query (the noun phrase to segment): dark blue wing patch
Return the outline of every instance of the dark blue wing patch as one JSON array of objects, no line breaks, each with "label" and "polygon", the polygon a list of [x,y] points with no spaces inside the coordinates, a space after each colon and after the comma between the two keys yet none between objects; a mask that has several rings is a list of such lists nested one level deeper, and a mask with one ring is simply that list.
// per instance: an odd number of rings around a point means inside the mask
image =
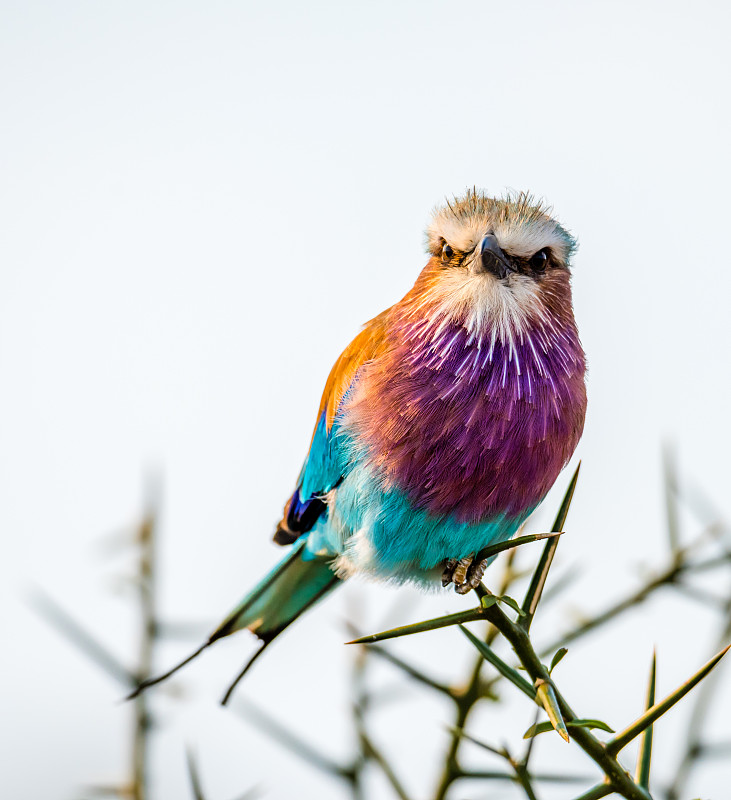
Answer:
[{"label": "dark blue wing patch", "polygon": [[312,529],[317,521],[327,509],[327,505],[323,498],[328,492],[339,485],[343,477],[343,469],[338,448],[338,437],[333,435],[334,430],[328,431],[324,411],[317,423],[309,451],[298,480],[298,485],[285,507],[283,516],[274,535],[274,541],[283,545],[291,544],[298,538]]}]

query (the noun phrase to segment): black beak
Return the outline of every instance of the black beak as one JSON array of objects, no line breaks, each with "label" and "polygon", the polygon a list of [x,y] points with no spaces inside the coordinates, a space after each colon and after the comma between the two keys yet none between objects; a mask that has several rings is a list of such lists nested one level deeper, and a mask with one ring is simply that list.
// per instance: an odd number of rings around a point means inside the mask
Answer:
[{"label": "black beak", "polygon": [[506,277],[515,270],[501,249],[494,234],[488,234],[483,237],[478,248],[478,254],[480,258],[478,266],[479,271],[489,272],[502,279]]}]

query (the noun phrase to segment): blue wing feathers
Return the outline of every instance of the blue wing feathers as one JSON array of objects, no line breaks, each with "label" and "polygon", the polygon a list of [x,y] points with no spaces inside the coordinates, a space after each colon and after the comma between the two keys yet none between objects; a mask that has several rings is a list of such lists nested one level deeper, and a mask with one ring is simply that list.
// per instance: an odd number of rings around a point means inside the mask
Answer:
[{"label": "blue wing feathers", "polygon": [[326,415],[323,410],[316,426],[309,452],[299,476],[297,487],[285,507],[284,515],[275,534],[275,541],[280,544],[290,544],[305,533],[309,532],[326,511],[327,505],[323,498],[332,489],[339,485],[343,477],[343,467],[334,428],[329,431],[326,421]]},{"label": "blue wing feathers", "polygon": [[336,435],[336,424],[328,431],[325,412],[323,412],[318,421],[308,455],[300,475],[299,488],[300,496],[306,501],[312,497],[324,495],[337,485],[343,478],[343,467],[338,439]]}]

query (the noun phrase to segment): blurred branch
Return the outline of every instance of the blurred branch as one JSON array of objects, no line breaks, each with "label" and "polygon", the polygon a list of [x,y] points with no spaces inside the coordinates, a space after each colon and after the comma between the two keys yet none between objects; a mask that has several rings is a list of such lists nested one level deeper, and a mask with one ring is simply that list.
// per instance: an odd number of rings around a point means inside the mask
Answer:
[{"label": "blurred branch", "polygon": [[194,796],[194,800],[206,800],[202,787],[198,768],[196,760],[191,749],[187,747],[186,752],[186,763],[192,792]]},{"label": "blurred branch", "polygon": [[362,771],[370,760],[377,765],[399,800],[410,800],[409,796],[393,768],[380,749],[374,743],[367,729],[366,718],[370,703],[370,696],[367,689],[365,677],[367,661],[367,651],[361,647],[354,660],[352,675],[352,691],[353,695],[352,712],[358,746],[360,751],[354,762],[354,796],[360,796],[361,789]]},{"label": "blurred branch", "polygon": [[[676,772],[666,793],[667,800],[680,800],[686,793],[686,785],[693,769],[703,757],[728,756],[731,748],[731,743],[705,743],[703,734],[706,720],[712,707],[712,703],[720,676],[720,671],[716,671],[700,688],[694,704],[685,738],[684,754],[678,762]],[[717,647],[725,644],[731,637],[731,593],[726,604],[724,621],[720,633],[717,638]]]},{"label": "blurred branch", "polygon": [[674,556],[680,553],[680,534],[679,517],[677,501],[678,485],[675,450],[670,445],[666,445],[663,452],[664,489],[666,512],[666,527],[668,536],[670,553]]},{"label": "blurred branch", "polygon": [[180,622],[158,621],[157,628],[157,635],[159,639],[182,640],[199,640],[203,638],[207,638],[214,626],[212,623],[194,622]]},{"label": "blurred branch", "polygon": [[[361,798],[363,794],[363,774],[369,763],[377,766],[400,800],[411,800],[391,764],[382,751],[375,743],[367,729],[366,719],[374,700],[366,685],[365,677],[367,653],[361,649],[355,656],[351,678],[352,716],[356,737],[356,750],[351,760],[346,764],[341,764],[313,747],[303,738],[272,718],[269,714],[248,701],[238,701],[234,708],[246,718],[256,724],[258,729],[277,741],[289,751],[322,772],[346,782],[354,798]],[[435,689],[439,684],[426,681],[429,688]],[[348,625],[351,635],[358,632],[353,625]],[[401,666],[399,659],[388,659],[395,665]],[[417,679],[417,670],[408,673],[412,678]]]},{"label": "blurred branch", "polygon": [[[147,508],[132,538],[138,549],[135,585],[138,590],[141,630],[138,651],[137,665],[134,671],[129,670],[92,635],[45,593],[37,589],[31,596],[31,604],[47,621],[94,663],[126,688],[135,690],[150,676],[154,650],[159,634],[155,604],[157,575],[156,570],[156,539],[159,502],[159,487],[156,480],[149,479],[146,487]],[[113,796],[135,800],[148,800],[148,774],[151,721],[147,698],[143,695],[135,697],[132,742],[131,782],[112,786],[97,786],[89,789],[98,796]]]},{"label": "blurred branch", "polygon": [[[713,669],[722,652],[662,702],[654,704],[654,668],[648,689],[647,711],[621,733],[605,744],[591,729],[608,729],[604,722],[576,717],[551,676],[553,668],[565,654],[565,645],[598,630],[666,587],[725,614],[718,647],[731,639],[731,593],[727,599],[689,581],[716,568],[731,568],[731,540],[704,498],[702,508],[705,529],[687,546],[681,540],[679,503],[686,498],[680,493],[674,456],[667,450],[664,461],[666,514],[671,554],[669,560],[637,589],[555,640],[549,647],[536,651],[530,637],[530,625],[537,611],[564,590],[578,572],[570,570],[544,591],[575,488],[579,469],[570,482],[551,533],[522,536],[489,550],[488,556],[507,549],[496,595],[479,586],[480,607],[364,637],[351,624],[350,634],[369,646],[356,648],[352,676],[352,717],[356,740],[353,754],[344,764],[324,753],[252,704],[238,704],[240,711],[255,722],[257,728],[323,773],[341,780],[356,800],[365,797],[364,771],[377,769],[399,800],[409,800],[408,792],[390,759],[374,740],[369,729],[371,714],[394,695],[372,692],[365,681],[369,656],[376,656],[425,689],[447,698],[454,707],[454,720],[433,799],[444,800],[458,780],[510,781],[530,800],[537,800],[536,785],[547,783],[589,782],[590,778],[531,770],[530,762],[538,732],[556,730],[587,753],[607,777],[575,800],[597,800],[615,792],[630,800],[649,800],[652,724]],[[43,616],[93,662],[127,688],[138,688],[151,674],[155,646],[161,638],[186,638],[197,633],[199,625],[183,623],[163,624],[156,617],[156,540],[158,500],[154,491],[135,537],[139,548],[136,580],[142,629],[135,672],[129,670],[54,601],[39,590],[32,603]],[[437,680],[426,671],[375,642],[471,621],[481,621],[487,626],[479,637],[463,629],[478,654],[463,683],[454,685]],[[505,676],[538,705],[523,757],[514,757],[506,747],[492,747],[464,732],[467,723],[479,702],[500,700],[493,687]],[[665,800],[685,799],[689,775],[702,759],[729,756],[731,742],[710,742],[704,734],[719,671],[697,691],[684,752]],[[98,796],[147,800],[150,718],[145,695],[136,696],[132,780],[127,785],[93,787]],[[521,607],[507,595],[512,586],[526,574],[515,569],[517,545],[548,538]],[[466,740],[502,758],[507,770],[467,769],[461,764],[461,747]],[[643,736],[634,781],[617,760],[618,752],[637,736]],[[187,768],[194,800],[205,800],[198,766],[191,752],[187,753]],[[520,664],[522,675],[500,653],[499,643],[509,643]],[[486,661],[496,669],[485,677]],[[538,720],[545,709],[551,722]],[[541,658],[555,658],[547,668]]]},{"label": "blurred branch", "polygon": [[[368,651],[371,655],[376,655],[396,667],[417,682],[429,687],[442,694],[452,699],[456,696],[453,689],[447,685],[439,682],[427,675],[418,668],[411,665],[394,655],[384,648],[374,644]],[[347,628],[349,635],[356,637],[361,636],[361,632],[352,624],[348,624]]]},{"label": "blurred branch", "polygon": [[[660,589],[669,587],[688,586],[680,582],[680,578],[731,564],[731,553],[725,553],[700,561],[694,562],[689,559],[689,555],[696,550],[705,540],[705,531],[687,547],[681,548],[670,563],[638,589],[627,597],[620,600],[603,611],[584,621],[573,629],[563,634],[541,649],[541,654],[545,656],[555,651],[558,647],[567,645],[614,620],[627,611],[643,603]],[[690,593],[694,592],[693,587],[687,587]]]},{"label": "blurred branch", "polygon": [[[153,656],[158,634],[156,610],[157,579],[156,544],[159,510],[158,485],[151,483],[148,487],[148,509],[138,529],[138,539],[139,553],[138,562],[139,578],[138,582],[140,615],[142,628],[139,643],[136,682],[138,686],[150,677],[153,666]],[[150,745],[149,739],[151,720],[147,694],[140,694],[134,698],[135,723],[133,737],[132,770],[133,774],[134,800],[145,800],[148,796],[148,780]]]},{"label": "blurred branch", "polygon": [[[487,693],[481,674],[485,661],[479,656],[475,661],[467,681],[461,690],[454,690],[455,718],[450,742],[443,761],[442,772],[434,794],[435,800],[444,800],[449,789],[454,782],[465,775],[460,765],[459,754],[463,738],[462,733],[471,714],[477,704]],[[499,594],[505,595],[516,578],[514,563],[517,550],[513,549],[508,552],[499,585]],[[489,647],[497,635],[497,630],[489,625],[484,640]]]},{"label": "blurred branch", "polygon": [[247,720],[255,725],[257,729],[276,741],[292,753],[320,771],[335,777],[349,781],[352,780],[352,768],[339,764],[313,747],[303,738],[294,733],[257,706],[248,701],[240,700],[233,706],[235,710]]},{"label": "blurred branch", "polygon": [[[191,789],[195,800],[207,800],[203,790],[196,758],[190,748],[186,748],[186,763]],[[233,800],[254,800],[260,793],[257,787],[253,787],[240,795]]]},{"label": "blurred branch", "polygon": [[533,747],[534,739],[530,740],[522,759],[515,759],[505,746],[497,748],[487,744],[463,731],[456,731],[462,738],[503,759],[510,765],[513,773],[498,773],[490,771],[474,770],[462,771],[462,778],[479,778],[486,779],[490,778],[511,780],[521,785],[530,799],[534,800],[535,792],[531,782],[562,783],[587,782],[588,778],[584,776],[561,774],[529,773],[528,766]]},{"label": "blurred branch", "polygon": [[38,614],[57,630],[80,651],[101,669],[126,688],[136,687],[137,683],[136,676],[129,670],[92,635],[86,630],[52,598],[39,588],[34,588],[30,594],[29,601]]}]

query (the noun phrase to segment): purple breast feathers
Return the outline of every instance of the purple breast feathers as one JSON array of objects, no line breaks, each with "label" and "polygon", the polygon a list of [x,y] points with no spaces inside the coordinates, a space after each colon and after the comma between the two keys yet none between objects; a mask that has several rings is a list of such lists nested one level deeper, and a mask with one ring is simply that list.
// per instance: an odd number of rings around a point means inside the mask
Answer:
[{"label": "purple breast feathers", "polygon": [[502,515],[521,517],[541,501],[572,454],[582,433],[586,405],[584,357],[573,320],[559,328],[541,323],[526,326],[523,331],[503,339],[493,331],[479,339],[457,323],[441,324],[436,334],[426,335],[423,326],[401,326],[392,331],[393,347],[366,369],[347,408],[347,424],[380,476],[384,490],[395,489],[405,492],[413,505],[437,515],[447,515],[459,522],[480,523]]}]

